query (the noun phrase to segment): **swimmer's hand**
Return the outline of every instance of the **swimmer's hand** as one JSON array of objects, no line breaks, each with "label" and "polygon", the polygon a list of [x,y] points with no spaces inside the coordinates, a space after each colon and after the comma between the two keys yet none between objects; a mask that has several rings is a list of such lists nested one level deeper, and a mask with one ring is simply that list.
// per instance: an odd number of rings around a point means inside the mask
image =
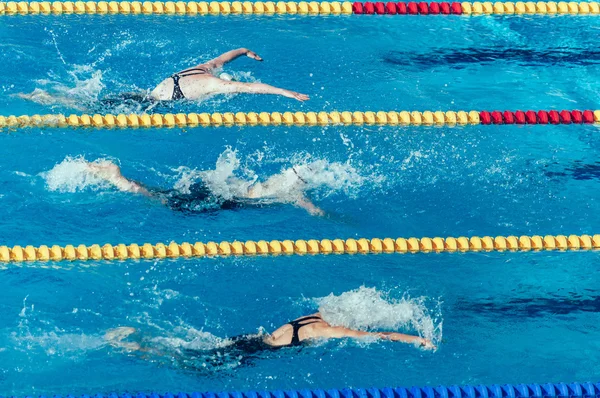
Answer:
[{"label": "swimmer's hand", "polygon": [[418,343],[419,347],[424,349],[426,350],[430,350],[434,351],[438,349],[437,348],[430,340],[422,338],[419,338],[416,342]]},{"label": "swimmer's hand", "polygon": [[324,216],[325,212],[321,209],[313,204],[308,198],[304,197],[300,197],[296,202],[296,205],[306,210],[310,215],[317,216]]},{"label": "swimmer's hand", "polygon": [[321,216],[321,217],[325,215],[325,212],[321,209],[317,207],[316,207],[308,212],[314,216]]},{"label": "swimmer's hand", "polygon": [[297,100],[302,102],[306,101],[310,99],[308,95],[295,92],[288,90],[283,90],[282,95],[288,98],[296,99]]},{"label": "swimmer's hand", "polygon": [[257,61],[263,61],[263,59],[254,52],[248,49],[246,55],[250,58],[251,58]]}]

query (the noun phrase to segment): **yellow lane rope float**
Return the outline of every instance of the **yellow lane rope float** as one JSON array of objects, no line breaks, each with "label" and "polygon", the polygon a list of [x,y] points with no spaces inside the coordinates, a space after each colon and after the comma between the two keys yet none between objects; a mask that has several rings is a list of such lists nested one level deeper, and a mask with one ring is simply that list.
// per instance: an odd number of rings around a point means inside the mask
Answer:
[{"label": "yellow lane rope float", "polygon": [[393,238],[353,239],[292,240],[252,241],[179,243],[135,244],[100,245],[96,244],[89,246],[82,245],[52,246],[0,246],[0,261],[7,262],[81,260],[165,259],[165,258],[254,255],[331,254],[430,253],[455,252],[528,251],[560,251],[595,250],[600,249],[600,235],[549,235],[543,236],[532,236],[463,237],[431,238]]},{"label": "yellow lane rope float", "polygon": [[178,2],[168,1],[88,1],[18,2],[0,2],[0,15],[56,14],[115,14],[138,15],[266,15],[284,14],[299,15],[349,15],[354,14],[371,15],[535,15],[600,15],[600,7],[598,2],[555,2],[551,1],[527,2],[413,2],[331,2],[281,1],[277,2],[267,1],[242,1],[213,1],[209,2],[203,1]]},{"label": "yellow lane rope float", "polygon": [[511,111],[396,111],[290,112],[249,112],[153,114],[120,114],[68,115],[56,114],[42,115],[0,116],[0,128],[14,129],[32,127],[54,128],[59,127],[131,128],[190,127],[255,126],[316,126],[339,125],[399,125],[426,126],[435,125],[440,126],[492,124],[581,124],[600,123],[600,110],[526,111]]}]

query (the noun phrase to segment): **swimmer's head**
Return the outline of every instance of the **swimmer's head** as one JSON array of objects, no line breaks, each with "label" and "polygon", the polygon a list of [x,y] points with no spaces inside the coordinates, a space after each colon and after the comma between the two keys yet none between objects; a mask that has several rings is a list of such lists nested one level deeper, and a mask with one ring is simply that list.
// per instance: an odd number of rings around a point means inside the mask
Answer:
[{"label": "swimmer's head", "polygon": [[303,168],[308,168],[308,170],[313,171],[307,166],[292,166],[292,170],[300,182],[307,184],[306,176],[305,171],[307,171]]},{"label": "swimmer's head", "polygon": [[227,73],[221,73],[219,76],[220,79],[227,81],[236,81],[236,79],[231,75]]}]

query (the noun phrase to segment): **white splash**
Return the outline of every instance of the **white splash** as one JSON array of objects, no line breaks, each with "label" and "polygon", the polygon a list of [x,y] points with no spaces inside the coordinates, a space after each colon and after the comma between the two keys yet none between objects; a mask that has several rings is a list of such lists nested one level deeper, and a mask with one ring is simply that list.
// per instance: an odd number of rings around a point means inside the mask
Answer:
[{"label": "white splash", "polygon": [[[289,159],[276,161],[286,165],[277,173],[260,177],[248,166],[242,167],[236,151],[228,148],[217,159],[215,169],[201,171],[184,167],[173,169],[177,173],[174,189],[184,194],[189,194],[192,185],[199,182],[206,185],[212,194],[225,200],[248,198],[263,203],[296,203],[305,197],[306,193],[310,191],[311,197],[322,198],[337,192],[343,192],[349,196],[360,188],[367,179],[363,177],[349,163],[331,162],[323,159],[297,158],[292,157],[291,164]],[[88,161],[82,156],[73,157],[69,156],[50,170],[39,175],[45,179],[47,190],[70,193],[87,190],[104,190],[113,189],[111,184],[90,170]],[[257,165],[256,161],[250,157],[246,160],[249,165]],[[97,159],[93,162],[113,162],[105,159]]]},{"label": "white splash", "polygon": [[332,294],[322,298],[314,299],[324,320],[335,326],[342,326],[356,330],[385,331],[407,330],[416,332],[421,336],[436,343],[442,340],[442,321],[439,302],[433,302],[434,306],[432,310],[427,308],[426,303],[432,302],[425,297],[411,298],[406,294],[400,299],[392,298],[389,294],[376,289],[362,286],[360,288],[343,293],[338,296]]},{"label": "white splash", "polygon": [[248,168],[240,168],[241,164],[236,151],[228,148],[219,156],[214,170],[198,171],[183,167],[176,169],[180,176],[179,180],[174,184],[174,189],[184,193],[189,193],[190,186],[201,179],[215,195],[228,199],[246,196],[250,187],[256,190],[261,202],[270,203],[276,202],[280,203],[293,202],[301,195],[308,191],[316,191],[323,196],[342,191],[348,194],[361,186],[365,180],[349,163],[332,162],[322,159],[292,159],[292,165],[288,164],[282,168],[280,172],[267,177],[259,178],[256,172]]},{"label": "white splash", "polygon": [[231,344],[230,340],[225,338],[221,338],[212,334],[189,326],[183,327],[180,326],[175,328],[170,334],[170,336],[155,337],[150,339],[151,345],[178,350],[185,349],[203,351],[207,351],[227,346]]},{"label": "white splash", "polygon": [[40,321],[33,304],[28,305],[27,301],[28,296],[23,299],[23,306],[19,314],[19,321],[17,329],[11,333],[12,348],[16,350],[21,351],[33,356],[37,355],[36,352],[42,351],[48,356],[67,357],[72,359],[76,359],[84,355],[89,351],[101,349],[106,346],[106,342],[101,335],[89,335],[79,331],[69,332],[52,326],[52,322]]},{"label": "white splash", "polygon": [[152,338],[141,343],[146,350],[145,354],[149,360],[165,363],[166,358],[170,364],[180,368],[190,368],[197,371],[204,370],[210,372],[235,369],[241,364],[244,358],[239,352],[229,352],[225,348],[234,342],[230,339],[218,337],[210,333],[198,330],[188,325],[183,325],[168,332],[166,336]]},{"label": "white splash", "polygon": [[83,333],[42,332],[38,334],[30,334],[21,336],[13,335],[15,345],[22,349],[29,351],[37,349],[41,349],[49,356],[56,356],[73,358],[83,354],[89,351],[100,349],[107,345],[106,341],[99,335],[87,335]]},{"label": "white splash", "polygon": [[243,71],[232,71],[230,73],[235,81],[250,82],[260,82],[260,80],[254,77],[251,72]]},{"label": "white splash", "polygon": [[100,93],[105,86],[102,82],[102,72],[99,70],[92,70],[87,66],[75,65],[69,73],[71,77],[71,85],[67,85],[53,80],[37,80],[36,83],[41,87],[37,87],[30,93],[24,93],[16,94],[17,97],[28,100],[42,105],[53,106],[63,106],[77,110],[84,111],[99,100]]},{"label": "white splash", "polygon": [[90,171],[89,164],[83,156],[73,157],[67,156],[63,161],[57,164],[49,171],[39,174],[45,180],[48,191],[56,191],[64,193],[71,193],[88,189],[96,190],[103,189],[108,189],[113,186]]}]

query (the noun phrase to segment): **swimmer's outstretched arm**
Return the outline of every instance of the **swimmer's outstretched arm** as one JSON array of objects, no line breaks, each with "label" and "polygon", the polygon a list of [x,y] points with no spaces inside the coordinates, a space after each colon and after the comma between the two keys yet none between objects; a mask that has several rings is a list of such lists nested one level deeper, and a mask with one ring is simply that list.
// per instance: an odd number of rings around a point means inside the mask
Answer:
[{"label": "swimmer's outstretched arm", "polygon": [[373,337],[381,339],[406,343],[411,344],[417,344],[422,347],[428,349],[436,349],[436,346],[429,340],[416,336],[393,332],[366,332],[354,330],[338,326],[336,327],[330,327],[326,329],[324,337],[338,338],[342,338],[346,337],[351,338],[360,338]]},{"label": "swimmer's outstretched arm", "polygon": [[245,48],[241,48],[229,51],[210,61],[203,65],[206,65],[213,69],[220,68],[225,64],[230,62],[238,58],[238,57],[246,55],[247,56],[258,61],[262,61],[262,58],[252,51]]},{"label": "swimmer's outstretched arm", "polygon": [[295,202],[296,205],[306,210],[309,214],[318,216],[322,216],[325,214],[324,211],[312,203],[307,197],[303,196]]},{"label": "swimmer's outstretched arm", "polygon": [[240,93],[263,94],[280,95],[289,98],[295,99],[299,101],[305,101],[309,99],[309,96],[289,90],[279,88],[262,83],[237,82],[229,81],[223,81],[219,88],[220,93],[226,94],[227,93]]}]

